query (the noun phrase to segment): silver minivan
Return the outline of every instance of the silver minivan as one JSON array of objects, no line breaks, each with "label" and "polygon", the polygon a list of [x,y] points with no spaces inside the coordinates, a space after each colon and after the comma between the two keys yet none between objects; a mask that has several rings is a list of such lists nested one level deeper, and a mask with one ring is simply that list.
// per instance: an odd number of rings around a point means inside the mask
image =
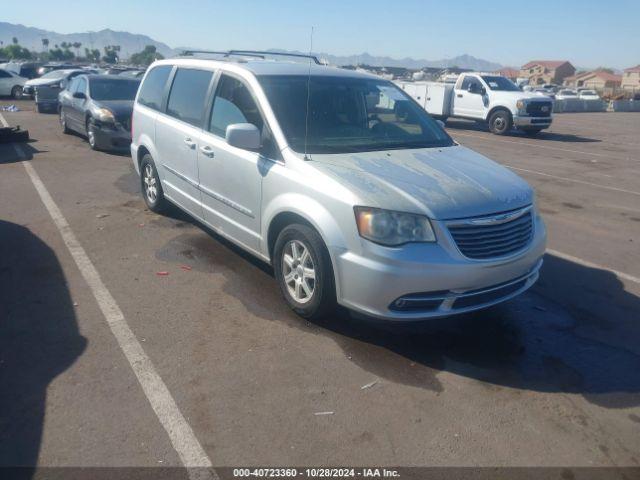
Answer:
[{"label": "silver minivan", "polygon": [[144,77],[135,102],[132,123],[132,159],[140,178],[145,202],[152,211],[160,212],[170,201],[207,226],[272,266],[285,300],[301,317],[316,318],[331,312],[337,304],[367,316],[393,320],[409,320],[452,315],[491,306],[524,292],[536,281],[545,250],[546,232],[530,186],[513,172],[456,143],[421,107],[391,82],[367,74],[321,65],[314,60],[305,63],[230,55],[220,58],[183,57],[155,62]]}]

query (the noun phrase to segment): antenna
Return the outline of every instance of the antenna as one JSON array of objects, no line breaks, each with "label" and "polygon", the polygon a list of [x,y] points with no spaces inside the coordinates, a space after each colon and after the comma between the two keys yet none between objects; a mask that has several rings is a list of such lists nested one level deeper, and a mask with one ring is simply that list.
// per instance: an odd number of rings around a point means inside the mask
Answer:
[{"label": "antenna", "polygon": [[305,128],[304,151],[304,155],[303,159],[307,161],[312,159],[307,155],[308,130],[309,126],[309,114],[310,92],[310,79],[311,67],[313,44],[313,40],[314,26],[311,27],[310,40],[309,63],[308,69],[307,90],[306,109]]}]

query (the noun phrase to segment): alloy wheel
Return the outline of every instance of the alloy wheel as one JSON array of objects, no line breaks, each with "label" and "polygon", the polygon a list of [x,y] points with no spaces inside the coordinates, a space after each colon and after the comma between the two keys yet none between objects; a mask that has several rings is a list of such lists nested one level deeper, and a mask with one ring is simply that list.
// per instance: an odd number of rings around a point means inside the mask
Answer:
[{"label": "alloy wheel", "polygon": [[308,248],[300,240],[291,240],[284,246],[282,257],[282,272],[288,292],[295,301],[301,304],[305,304],[312,299],[315,289],[316,273],[314,263]]},{"label": "alloy wheel", "polygon": [[144,184],[145,194],[148,200],[152,204],[156,202],[158,193],[157,185],[154,170],[151,164],[146,164],[144,169],[143,178]]}]

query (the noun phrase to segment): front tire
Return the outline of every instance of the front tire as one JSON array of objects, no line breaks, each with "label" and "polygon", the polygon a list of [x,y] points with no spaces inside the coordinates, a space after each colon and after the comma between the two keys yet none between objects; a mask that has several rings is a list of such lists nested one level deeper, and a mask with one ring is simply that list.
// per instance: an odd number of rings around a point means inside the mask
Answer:
[{"label": "front tire", "polygon": [[292,310],[303,318],[314,320],[320,319],[336,309],[336,298],[334,276],[329,253],[320,235],[312,228],[306,225],[298,224],[293,224],[284,228],[280,233],[276,241],[273,258],[274,272],[281,291],[286,301]]},{"label": "front tire", "polygon": [[488,124],[491,133],[498,135],[504,135],[508,133],[511,129],[513,125],[513,120],[511,115],[509,111],[503,110],[498,110],[490,116]]},{"label": "front tire", "polygon": [[95,126],[91,117],[86,119],[85,129],[87,138],[89,145],[92,150],[98,150],[95,133]]},{"label": "front tire", "polygon": [[155,164],[150,154],[145,154],[141,162],[140,169],[141,188],[143,197],[148,208],[155,213],[160,213],[166,209],[167,205],[167,201],[164,196],[160,180],[156,168]]},{"label": "front tire", "polygon": [[11,93],[12,98],[17,100],[22,98],[23,94],[23,87],[18,85],[17,85],[12,88]]},{"label": "front tire", "polygon": [[62,132],[65,134],[69,134],[70,130],[67,125],[66,115],[63,110],[62,107],[59,112],[59,116],[60,122],[62,128]]}]

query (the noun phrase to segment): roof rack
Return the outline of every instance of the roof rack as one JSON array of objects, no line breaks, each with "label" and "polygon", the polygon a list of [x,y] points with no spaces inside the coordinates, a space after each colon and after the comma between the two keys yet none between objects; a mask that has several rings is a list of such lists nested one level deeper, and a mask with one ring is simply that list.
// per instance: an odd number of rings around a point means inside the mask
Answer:
[{"label": "roof rack", "polygon": [[243,50],[215,51],[204,50],[184,50],[182,53],[183,56],[193,56],[197,54],[203,54],[222,55],[225,57],[235,56],[254,57],[264,59],[268,56],[279,56],[301,58],[307,58],[314,61],[318,65],[323,65],[316,56],[296,53],[275,52],[265,51]]}]

